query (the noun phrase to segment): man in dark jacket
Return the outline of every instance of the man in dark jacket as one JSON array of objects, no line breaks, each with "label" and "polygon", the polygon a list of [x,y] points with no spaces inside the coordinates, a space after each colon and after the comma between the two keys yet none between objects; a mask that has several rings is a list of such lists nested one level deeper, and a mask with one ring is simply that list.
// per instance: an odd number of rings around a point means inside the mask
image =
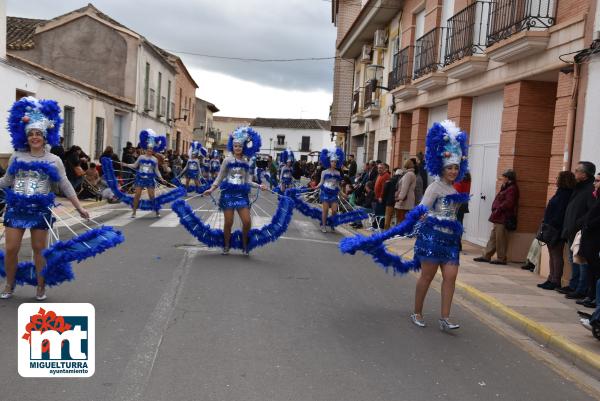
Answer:
[{"label": "man in dark jacket", "polygon": [[[516,173],[509,169],[504,172],[501,177],[502,183],[501,189],[496,196],[492,205],[492,212],[489,221],[494,224],[489,240],[482,256],[473,259],[478,262],[488,262],[494,264],[505,265],[507,261],[508,237],[508,231],[506,226],[510,219],[516,219],[519,196],[519,190],[516,181]],[[496,260],[491,259],[495,253],[498,255]]]},{"label": "man in dark jacket", "polygon": [[352,183],[354,183],[354,180],[357,173],[357,164],[354,158],[354,154],[350,154],[348,158],[348,162],[347,166],[348,170],[348,176],[349,176]]},{"label": "man in dark jacket", "polygon": [[590,308],[595,308],[600,300],[597,298],[596,291],[600,282],[600,188],[600,174],[598,174],[594,181],[594,190],[593,195],[595,200],[592,206],[586,214],[582,228],[581,240],[578,254],[584,257],[588,264],[589,268],[587,298],[581,301],[576,302]]},{"label": "man in dark jacket", "polygon": [[[576,233],[582,229],[586,214],[592,206],[594,201],[593,192],[594,176],[596,168],[593,163],[585,161],[580,161],[575,170],[575,176],[577,183],[567,206],[561,236],[567,243],[570,249],[575,237]],[[573,262],[573,254],[569,250],[569,260],[572,266],[571,278],[568,287],[559,289],[558,291],[565,294],[568,299],[581,299],[585,298],[587,286],[587,279],[588,265]]]},{"label": "man in dark jacket", "polygon": [[394,206],[396,202],[395,196],[397,184],[403,173],[402,169],[397,169],[393,176],[384,184],[383,195],[383,202],[385,206],[385,210],[384,231],[390,228],[392,219],[394,214]]}]

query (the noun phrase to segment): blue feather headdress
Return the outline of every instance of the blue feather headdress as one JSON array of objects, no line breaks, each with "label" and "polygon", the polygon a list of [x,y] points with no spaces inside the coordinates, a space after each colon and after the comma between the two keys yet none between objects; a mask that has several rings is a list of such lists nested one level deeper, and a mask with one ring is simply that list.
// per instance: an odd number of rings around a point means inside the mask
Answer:
[{"label": "blue feather headdress", "polygon": [[189,157],[198,156],[206,157],[208,154],[208,150],[198,141],[193,141],[190,145],[189,149],[188,150]]},{"label": "blue feather headdress", "polygon": [[319,160],[322,165],[325,169],[329,169],[331,166],[331,162],[335,162],[335,167],[339,169],[344,165],[345,155],[342,149],[338,147],[334,149],[323,149],[320,154]]},{"label": "blue feather headdress", "polygon": [[57,102],[53,100],[41,100],[31,97],[24,97],[14,103],[9,111],[8,124],[8,129],[11,135],[13,148],[16,150],[27,150],[29,147],[27,140],[27,132],[32,129],[39,129],[43,134],[47,144],[54,147],[60,143],[60,128],[63,121],[60,116],[61,109]]},{"label": "blue feather headdress", "polygon": [[430,175],[438,177],[442,177],[443,169],[446,167],[454,164],[459,166],[459,174],[456,181],[460,181],[468,171],[468,163],[467,154],[468,152],[467,135],[458,128],[453,121],[447,120],[440,123],[435,122],[428,132],[426,139],[425,166]]},{"label": "blue feather headdress", "polygon": [[289,149],[284,150],[280,155],[280,162],[284,164],[287,164],[287,162],[292,162],[292,164],[295,160],[295,156],[292,150],[288,148]]},{"label": "blue feather headdress", "polygon": [[247,157],[251,157],[257,153],[260,150],[262,142],[259,133],[250,127],[240,127],[230,134],[227,147],[228,151],[233,153],[233,144],[236,143],[242,144],[243,148],[243,154]]},{"label": "blue feather headdress", "polygon": [[215,159],[219,158],[219,154],[218,150],[214,149],[213,149],[210,154],[211,159]]},{"label": "blue feather headdress", "polygon": [[146,129],[141,131],[139,136],[140,140],[140,146],[145,150],[150,149],[156,152],[162,152],[166,147],[167,143],[166,136],[157,134],[151,129]]}]

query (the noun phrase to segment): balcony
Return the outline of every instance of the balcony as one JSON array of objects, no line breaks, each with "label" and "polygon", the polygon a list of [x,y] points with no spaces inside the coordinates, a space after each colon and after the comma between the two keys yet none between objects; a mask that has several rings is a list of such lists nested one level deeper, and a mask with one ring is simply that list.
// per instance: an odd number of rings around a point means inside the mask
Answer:
[{"label": "balcony", "polygon": [[443,64],[443,58],[447,29],[439,27],[430,31],[415,41],[415,57],[414,64],[413,85],[420,90],[427,91],[442,86],[446,85],[447,77],[445,73],[439,71]]},{"label": "balcony", "polygon": [[411,85],[413,58],[414,60],[414,48],[412,45],[401,50],[393,56],[393,68],[388,77],[388,87],[395,100],[404,100],[416,96],[418,93],[418,89]]},{"label": "balcony", "polygon": [[364,118],[362,114],[362,109],[360,106],[360,90],[355,90],[353,94],[352,105],[352,111],[351,122],[354,123],[359,123],[364,121]]},{"label": "balcony", "polygon": [[365,89],[363,103],[363,114],[362,112],[364,118],[370,118],[379,116],[379,103],[377,97],[377,89],[378,81],[375,79],[371,79],[365,83]]},{"label": "balcony", "polygon": [[491,4],[489,16],[489,23],[487,39],[488,53],[490,59],[501,62],[513,62],[546,50],[550,37],[547,28],[555,24],[555,0],[497,0]]},{"label": "balcony", "polygon": [[456,14],[448,20],[448,29],[445,47],[444,66],[444,70],[450,78],[459,79],[464,79],[487,70],[488,58],[484,53],[486,48],[488,23],[491,3],[486,1],[476,1]]},{"label": "balcony", "polygon": [[286,142],[280,142],[278,140],[273,146],[275,151],[276,150],[284,150],[288,148],[288,143]]}]

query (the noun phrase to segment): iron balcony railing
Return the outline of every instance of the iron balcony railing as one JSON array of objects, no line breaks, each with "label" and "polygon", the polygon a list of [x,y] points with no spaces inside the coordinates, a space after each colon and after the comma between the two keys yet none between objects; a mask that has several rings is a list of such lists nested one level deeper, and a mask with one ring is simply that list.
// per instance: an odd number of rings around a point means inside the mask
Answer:
[{"label": "iron balcony railing", "polygon": [[360,89],[359,91],[358,89],[354,91],[352,101],[352,115],[356,114],[359,112],[360,108]]},{"label": "iron balcony railing", "polygon": [[555,24],[555,12],[556,0],[495,0],[491,5],[489,16],[489,25],[487,39],[487,46],[490,46],[521,31],[545,29]]},{"label": "iron balcony railing", "polygon": [[374,102],[374,95],[376,91],[377,83],[378,81],[375,79],[371,79],[365,83],[365,87],[363,103],[363,109],[368,109]]},{"label": "iron balcony railing", "polygon": [[413,79],[417,79],[427,74],[438,70],[443,64],[443,55],[444,51],[447,28],[443,27],[437,27],[416,40],[415,45],[415,49],[414,70]]},{"label": "iron balcony railing", "polygon": [[444,65],[449,65],[465,57],[484,53],[486,45],[489,16],[491,3],[486,1],[477,1],[460,11],[448,20],[448,28],[445,48]]},{"label": "iron balcony railing", "polygon": [[411,76],[411,60],[412,47],[407,47],[394,54],[393,58],[392,71],[388,75],[388,85],[387,87],[391,90],[396,88],[399,86],[404,85],[410,82]]}]

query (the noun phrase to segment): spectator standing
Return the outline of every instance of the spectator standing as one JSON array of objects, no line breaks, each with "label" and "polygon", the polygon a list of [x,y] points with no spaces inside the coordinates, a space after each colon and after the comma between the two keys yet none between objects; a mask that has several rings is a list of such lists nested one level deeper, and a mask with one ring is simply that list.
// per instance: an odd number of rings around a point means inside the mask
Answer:
[{"label": "spectator standing", "polygon": [[429,182],[429,177],[425,168],[424,154],[420,151],[417,155],[417,161],[418,159],[417,167],[423,186],[423,194],[424,192],[428,186]]},{"label": "spectator standing", "polygon": [[348,176],[350,177],[351,183],[352,181],[353,183],[357,173],[357,164],[355,160],[354,154],[350,154],[348,157]]},{"label": "spectator standing", "polygon": [[127,141],[129,142],[126,142],[126,146],[122,151],[122,155],[121,160],[125,163],[131,163],[135,162],[135,158],[132,162],[126,161],[126,155],[131,151],[129,150],[133,150],[133,146],[131,142]]},{"label": "spectator standing", "polygon": [[416,158],[411,158],[414,166],[414,172],[416,177],[415,186],[415,204],[420,204],[424,193],[424,184],[423,179],[421,175],[421,170],[425,167],[419,164]]},{"label": "spectator standing", "polygon": [[390,228],[394,213],[394,209],[396,189],[398,183],[402,176],[403,172],[401,169],[397,169],[392,177],[384,184],[383,197],[384,202],[385,206],[385,216],[384,229],[386,230]]},{"label": "spectator standing", "polygon": [[50,151],[51,153],[56,155],[57,156],[62,160],[64,165],[65,159],[64,138],[65,137],[60,137],[60,142],[58,145],[52,146]]},{"label": "spectator standing", "polygon": [[383,201],[383,194],[384,184],[390,179],[389,166],[385,163],[379,163],[377,166],[377,176],[375,182],[374,188],[375,196],[375,201],[373,207],[375,214],[377,222],[377,228],[381,228],[383,219],[385,215],[385,205]]},{"label": "spectator standing", "polygon": [[416,201],[415,191],[417,178],[415,172],[415,166],[413,161],[409,159],[405,161],[404,165],[405,173],[399,181],[396,188],[395,197],[396,202],[394,206],[397,224],[403,221],[407,212],[415,207]]},{"label": "spectator standing", "polygon": [[543,283],[537,285],[540,289],[552,290],[561,287],[561,280],[563,272],[564,262],[563,256],[564,250],[565,240],[559,237],[563,227],[565,212],[576,183],[575,176],[571,171],[563,171],[558,174],[556,181],[557,190],[548,203],[544,213],[543,223],[552,227],[558,233],[558,237],[554,243],[547,243],[549,258],[549,274],[547,280]]},{"label": "spectator standing", "polygon": [[379,173],[378,170],[378,163],[374,162],[376,161],[372,161],[368,164],[370,164],[368,179],[368,181],[373,181],[375,184]]},{"label": "spectator standing", "polygon": [[[510,169],[504,172],[501,177],[502,186],[499,192],[496,196],[492,205],[492,212],[489,221],[493,223],[493,227],[486,247],[482,256],[474,259],[476,262],[488,262],[493,264],[504,265],[507,263],[508,235],[507,223],[510,224],[510,221],[516,221],[519,196],[519,190],[516,181],[516,173]],[[498,255],[496,260],[491,259],[494,254]]]},{"label": "spectator standing", "polygon": [[[565,213],[561,238],[565,240],[570,250],[577,232],[581,230],[587,212],[592,206],[594,202],[593,192],[594,190],[594,176],[596,171],[596,167],[593,163],[585,161],[580,161],[575,169],[575,176],[576,184],[570,197]],[[587,286],[587,275],[588,265],[576,263],[573,259],[573,253],[569,250],[569,261],[572,267],[571,278],[568,286],[558,289],[559,292],[564,294],[569,299],[584,299]]]},{"label": "spectator standing", "polygon": [[579,250],[579,254],[583,256],[588,263],[589,269],[588,290],[588,294],[587,298],[578,303],[591,308],[595,308],[599,301],[596,295],[596,288],[600,288],[600,201],[600,174],[598,174],[594,181],[594,190],[593,195],[595,200],[592,206],[586,215],[583,223],[581,241]]}]

